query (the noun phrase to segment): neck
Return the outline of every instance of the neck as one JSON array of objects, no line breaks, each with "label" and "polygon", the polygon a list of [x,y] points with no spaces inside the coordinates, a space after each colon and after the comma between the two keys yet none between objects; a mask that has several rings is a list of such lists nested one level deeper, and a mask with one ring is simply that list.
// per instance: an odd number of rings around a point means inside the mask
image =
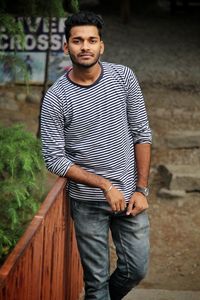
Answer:
[{"label": "neck", "polygon": [[78,84],[84,85],[88,85],[92,84],[97,80],[101,73],[101,67],[99,63],[96,63],[95,65],[89,68],[82,67],[74,65],[73,64],[73,68],[70,73],[69,76],[71,80]]}]

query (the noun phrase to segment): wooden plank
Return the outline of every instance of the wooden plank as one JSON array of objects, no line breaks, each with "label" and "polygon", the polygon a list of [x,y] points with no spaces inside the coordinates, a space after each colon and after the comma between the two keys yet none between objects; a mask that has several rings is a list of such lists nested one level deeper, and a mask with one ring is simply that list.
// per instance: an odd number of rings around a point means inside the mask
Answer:
[{"label": "wooden plank", "polygon": [[[40,227],[37,231],[32,240],[29,248],[26,247],[27,251],[23,252],[23,256],[18,256],[19,263],[15,261],[15,267],[11,268],[9,264],[8,265],[10,270],[6,277],[4,272],[4,290],[3,295],[0,294],[0,299],[5,300],[15,300],[15,299],[19,300],[35,299],[33,300],[39,299],[40,281],[40,275],[39,273],[41,261],[41,257],[42,235],[42,223]],[[35,288],[37,285],[38,289]],[[33,250],[37,249],[37,251]],[[11,261],[12,263],[12,256]],[[37,274],[37,276],[34,275]]]},{"label": "wooden plank", "polygon": [[37,214],[35,215],[43,217],[44,218],[55,201],[56,200],[55,197],[61,192],[65,189],[67,181],[65,178],[59,177],[56,181],[54,185],[48,194],[45,200],[41,206]]},{"label": "wooden plank", "polygon": [[19,258],[21,257],[28,246],[31,242],[41,225],[42,223],[42,219],[39,219],[34,217],[24,234],[20,239],[13,250],[8,257],[5,262],[0,269],[0,279],[4,279],[15,267],[18,262]]},{"label": "wooden plank", "polygon": [[73,224],[70,215],[69,207],[65,191],[66,179],[60,177],[54,186],[47,196],[39,211],[35,216],[31,222],[25,233],[21,238],[12,252],[0,270],[0,300],[75,300],[79,298],[79,294],[82,289],[82,274],[79,256],[78,254]]}]

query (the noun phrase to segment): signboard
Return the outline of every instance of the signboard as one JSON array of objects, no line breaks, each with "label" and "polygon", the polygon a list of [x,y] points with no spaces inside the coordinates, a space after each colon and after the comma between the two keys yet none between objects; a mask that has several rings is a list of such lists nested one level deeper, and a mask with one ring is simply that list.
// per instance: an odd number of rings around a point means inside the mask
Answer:
[{"label": "signboard", "polygon": [[[18,65],[13,68],[12,60],[10,58],[14,55],[14,51],[17,50],[17,55],[26,65],[30,83],[43,83],[44,79],[46,52],[48,48],[48,40],[49,24],[47,18],[38,17],[33,20],[30,18],[16,18],[22,22],[25,34],[24,49],[20,44],[19,36],[8,36],[6,33],[4,28],[1,28],[0,51],[7,56],[0,61],[0,83],[13,82],[24,82],[24,75],[21,68]],[[51,25],[52,30],[51,41],[51,47],[49,71],[49,80],[53,82],[64,73],[66,68],[71,64],[71,62],[68,56],[64,55],[63,50],[63,45],[65,40],[64,31],[64,18],[52,18]]]}]

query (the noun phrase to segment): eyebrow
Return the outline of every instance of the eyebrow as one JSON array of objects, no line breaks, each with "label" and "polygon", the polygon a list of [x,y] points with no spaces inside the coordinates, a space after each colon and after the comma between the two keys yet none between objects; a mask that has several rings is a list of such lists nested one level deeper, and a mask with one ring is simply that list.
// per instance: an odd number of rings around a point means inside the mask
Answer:
[{"label": "eyebrow", "polygon": [[[80,36],[76,36],[74,37],[70,37],[73,39],[79,39],[83,40],[84,38]],[[98,36],[91,36],[87,39],[98,39]]]},{"label": "eyebrow", "polygon": [[[83,37],[78,35],[79,36],[71,36],[72,39],[83,39]],[[98,39],[99,35],[93,35],[95,36],[91,35],[93,36],[89,36],[89,39]]]}]

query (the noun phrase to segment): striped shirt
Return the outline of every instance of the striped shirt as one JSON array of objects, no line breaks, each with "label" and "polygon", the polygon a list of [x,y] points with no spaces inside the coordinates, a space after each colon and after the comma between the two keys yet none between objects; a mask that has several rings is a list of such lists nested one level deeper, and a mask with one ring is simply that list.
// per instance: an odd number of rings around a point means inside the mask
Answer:
[{"label": "striped shirt", "polygon": [[[50,88],[47,92],[43,102],[41,118],[41,131],[43,155],[48,170],[60,176],[65,176],[71,165],[76,164],[88,171],[104,177],[111,181],[113,185],[123,192],[126,200],[128,202],[136,187],[137,173],[135,162],[134,149],[134,144],[139,143],[151,143],[151,131],[149,127],[143,96],[137,80],[132,70],[124,66],[104,62],[100,63],[102,71],[100,77],[92,85],[84,86],[72,82],[69,78],[68,73],[60,77]],[[69,195],[73,198],[81,200],[87,200],[106,201],[103,193],[100,189],[69,181]]]}]

